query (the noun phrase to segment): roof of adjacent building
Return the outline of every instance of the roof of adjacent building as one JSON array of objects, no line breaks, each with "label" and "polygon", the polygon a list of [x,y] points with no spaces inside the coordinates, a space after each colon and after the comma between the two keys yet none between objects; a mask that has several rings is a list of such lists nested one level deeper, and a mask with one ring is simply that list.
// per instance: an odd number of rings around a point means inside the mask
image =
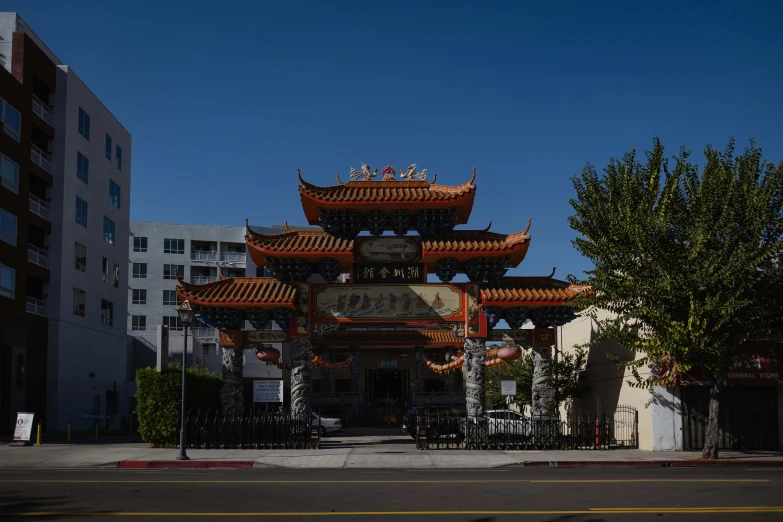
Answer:
[{"label": "roof of adjacent building", "polygon": [[557,305],[571,300],[590,288],[587,286],[574,284],[548,277],[505,277],[499,281],[487,284],[481,288],[481,294],[484,304],[493,304],[512,303],[516,305],[530,304],[545,305]]},{"label": "roof of adjacent building", "polygon": [[240,278],[227,278],[205,284],[191,284],[178,277],[179,285],[176,290],[180,297],[189,301],[194,305],[235,307],[240,308],[252,306],[263,307],[295,307],[296,287],[281,282],[274,278],[252,277],[242,277]]},{"label": "roof of adjacent building", "polygon": [[339,330],[324,333],[320,339],[313,339],[313,343],[331,346],[343,345],[350,346],[424,346],[428,345],[449,346],[460,346],[464,345],[464,339],[455,336],[452,332],[445,330],[407,330],[385,331],[361,331]]}]

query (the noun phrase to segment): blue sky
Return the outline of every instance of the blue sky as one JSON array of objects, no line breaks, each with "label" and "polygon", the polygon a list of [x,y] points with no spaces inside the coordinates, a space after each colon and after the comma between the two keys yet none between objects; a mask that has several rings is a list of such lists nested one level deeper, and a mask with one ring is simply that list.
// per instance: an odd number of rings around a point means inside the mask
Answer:
[{"label": "blue sky", "polygon": [[532,242],[526,261],[513,273],[527,275],[579,273],[590,265],[571,247],[573,234],[566,221],[573,189],[570,180],[588,161],[601,167],[634,146],[643,151],[658,135],[673,155],[681,145],[699,152],[707,143],[722,148],[732,135],[742,147],[754,136],[770,160],[783,161],[782,38],[779,31],[783,13],[780,2],[565,2],[545,4],[540,2],[188,2],[16,0],[2,2],[1,10],[18,12],[66,64],[70,65],[132,133],[132,220],[242,226],[246,217],[254,224],[305,224],[297,192],[296,168],[312,183],[327,185],[364,161],[379,170],[389,163],[398,168],[414,162],[445,184],[461,184],[477,167],[477,196],[471,220],[472,228],[484,228],[491,218],[494,232],[517,232],[532,218]]}]

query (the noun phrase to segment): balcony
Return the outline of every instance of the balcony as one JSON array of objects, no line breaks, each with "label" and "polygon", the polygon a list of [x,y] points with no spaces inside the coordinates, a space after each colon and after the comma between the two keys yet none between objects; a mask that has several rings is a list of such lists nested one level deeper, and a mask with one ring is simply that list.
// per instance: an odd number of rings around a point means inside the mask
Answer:
[{"label": "balcony", "polygon": [[46,317],[46,311],[47,305],[46,301],[41,300],[27,296],[26,299],[26,311],[33,314]]},{"label": "balcony", "polygon": [[32,103],[32,107],[33,113],[40,117],[40,118],[50,126],[53,126],[53,119],[52,112],[51,108],[42,102],[37,96],[33,95]]},{"label": "balcony", "polygon": [[191,261],[199,261],[204,262],[213,261],[217,261],[217,253],[213,251],[206,251],[192,250],[191,253]]},{"label": "balcony", "polygon": [[220,252],[220,262],[238,262],[245,263],[246,259],[246,255],[245,252]]},{"label": "balcony", "polygon": [[197,338],[204,340],[215,340],[219,338],[218,330],[214,328],[204,327],[192,327],[191,330],[193,335]]},{"label": "balcony", "polygon": [[48,257],[48,252],[45,250],[40,248],[33,245],[28,245],[28,261],[44,268],[49,268]]},{"label": "balcony", "polygon": [[40,166],[42,169],[51,174],[52,173],[51,160],[51,156],[40,149],[40,148],[33,144],[31,144],[31,158],[32,162]]},{"label": "balcony", "polygon": [[48,221],[50,221],[50,204],[30,193],[29,198],[29,210],[33,213],[39,216]]},{"label": "balcony", "polygon": [[205,276],[191,276],[190,281],[193,284],[205,284],[213,282],[218,280],[218,278],[217,277]]}]

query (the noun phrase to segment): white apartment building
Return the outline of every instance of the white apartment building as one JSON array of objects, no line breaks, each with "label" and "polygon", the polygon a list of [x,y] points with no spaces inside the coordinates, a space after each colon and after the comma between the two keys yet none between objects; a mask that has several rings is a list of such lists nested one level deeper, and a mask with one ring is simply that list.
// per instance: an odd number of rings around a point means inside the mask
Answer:
[{"label": "white apartment building", "polygon": [[75,73],[49,50],[16,13],[1,13],[0,18],[0,36],[9,48],[13,33],[26,32],[57,66],[55,91],[48,100],[41,100],[51,115],[55,138],[47,140],[48,150],[39,150],[38,162],[53,175],[53,184],[47,193],[52,230],[44,250],[48,255],[50,279],[37,311],[48,318],[47,391],[46,425],[48,430],[64,430],[69,420],[75,430],[92,427],[96,419],[128,417],[127,386],[128,382],[125,317],[127,313],[128,276],[127,272],[129,216],[131,180],[131,135]]}]

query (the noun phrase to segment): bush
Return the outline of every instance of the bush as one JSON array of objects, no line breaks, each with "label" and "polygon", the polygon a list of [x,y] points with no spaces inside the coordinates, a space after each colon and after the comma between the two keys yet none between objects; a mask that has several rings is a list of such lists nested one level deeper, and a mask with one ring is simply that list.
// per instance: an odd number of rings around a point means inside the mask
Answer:
[{"label": "bush", "polygon": [[[156,447],[170,447],[176,445],[178,439],[177,432],[177,422],[181,407],[181,366],[173,362],[166,371],[158,373],[155,368],[140,369],[136,371],[138,429],[144,441]],[[215,410],[220,408],[220,389],[223,377],[204,369],[188,368],[186,382],[187,401],[186,406],[188,410]]]}]

